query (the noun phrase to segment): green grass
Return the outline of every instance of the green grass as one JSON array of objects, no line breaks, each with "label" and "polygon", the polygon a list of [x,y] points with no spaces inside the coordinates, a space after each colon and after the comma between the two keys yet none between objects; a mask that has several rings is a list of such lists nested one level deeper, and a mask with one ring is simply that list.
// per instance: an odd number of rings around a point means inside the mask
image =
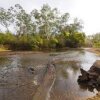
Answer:
[{"label": "green grass", "polygon": [[0,47],[0,52],[5,51],[12,51],[10,50],[9,50],[3,47]]}]

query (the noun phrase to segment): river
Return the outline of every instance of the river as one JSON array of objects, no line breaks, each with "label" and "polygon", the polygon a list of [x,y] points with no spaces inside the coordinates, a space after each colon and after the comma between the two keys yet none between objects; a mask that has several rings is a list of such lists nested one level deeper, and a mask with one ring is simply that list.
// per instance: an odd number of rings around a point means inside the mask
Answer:
[{"label": "river", "polygon": [[[18,54],[8,55],[0,57],[0,100],[87,100],[85,99],[94,96],[98,91],[95,89],[90,89],[84,85],[82,85],[78,84],[77,80],[79,75],[80,75],[80,68],[82,68],[86,70],[90,70],[89,69],[95,61],[100,59],[100,57],[93,53],[89,52],[85,50],[69,50],[65,52],[56,52],[44,53]],[[46,72],[46,68],[47,64],[51,62],[52,61],[56,62],[55,65],[55,71],[51,73],[50,71],[48,75]],[[30,69],[30,68],[34,68],[35,70],[34,74]],[[46,73],[46,78],[45,76]]]}]

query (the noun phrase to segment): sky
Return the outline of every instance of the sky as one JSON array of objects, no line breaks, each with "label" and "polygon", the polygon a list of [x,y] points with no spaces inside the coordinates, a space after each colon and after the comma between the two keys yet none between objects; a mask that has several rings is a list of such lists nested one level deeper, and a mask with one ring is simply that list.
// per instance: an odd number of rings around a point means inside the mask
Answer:
[{"label": "sky", "polygon": [[10,6],[14,6],[15,4],[19,4],[28,12],[32,11],[34,9],[40,9],[43,4],[49,4],[52,8],[56,8],[54,7],[58,8],[58,9],[61,13],[65,13],[66,12],[70,13],[70,16],[74,18],[74,17],[78,17],[77,18],[82,20],[83,22],[84,27],[83,30],[87,35],[93,34],[95,33],[100,32],[100,10],[99,12],[100,8],[100,0],[0,0],[0,7],[4,7],[6,9],[10,7]]}]

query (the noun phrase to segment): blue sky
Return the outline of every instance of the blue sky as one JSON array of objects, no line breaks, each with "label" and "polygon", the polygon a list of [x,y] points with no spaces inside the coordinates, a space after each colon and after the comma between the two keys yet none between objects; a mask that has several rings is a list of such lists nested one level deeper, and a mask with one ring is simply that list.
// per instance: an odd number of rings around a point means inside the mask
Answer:
[{"label": "blue sky", "polygon": [[0,7],[3,7],[7,9],[8,8],[11,6],[14,6],[16,4],[21,4],[23,8],[27,10],[29,13],[32,9],[37,8],[35,9],[40,9],[42,5],[47,3],[53,8],[55,7],[59,9],[61,13],[69,12],[72,18],[73,17],[77,17],[82,20],[83,20],[84,26],[84,27],[83,31],[87,33],[85,34],[92,34],[98,32],[100,32],[100,10],[99,12],[100,8],[100,0],[0,0]]}]

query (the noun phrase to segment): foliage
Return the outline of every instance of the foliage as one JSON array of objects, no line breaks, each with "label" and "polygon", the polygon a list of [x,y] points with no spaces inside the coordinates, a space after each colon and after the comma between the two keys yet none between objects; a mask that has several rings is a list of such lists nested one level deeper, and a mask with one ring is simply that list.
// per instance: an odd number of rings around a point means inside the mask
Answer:
[{"label": "foliage", "polygon": [[[3,8],[0,8],[0,24],[1,26],[6,28],[6,32],[1,32],[0,35],[0,44],[7,45],[8,45],[9,49],[16,50],[32,50],[37,49],[35,50],[48,49],[52,49],[68,47],[82,47],[80,46],[84,45],[85,39],[85,34],[81,32],[82,26],[82,25],[81,21],[76,18],[71,21],[70,23],[70,14],[68,13],[62,14],[62,15],[59,13],[57,8],[53,8],[53,10],[48,4],[44,4],[41,8],[40,10],[35,9],[33,10],[29,13],[26,12],[21,5],[17,4],[13,7],[11,7],[7,10]],[[15,32],[14,34],[9,30],[11,26]]]},{"label": "foliage", "polygon": [[95,33],[97,34],[87,36],[86,41],[86,46],[91,47],[93,47],[100,48],[100,33]]},{"label": "foliage", "polygon": [[4,41],[5,37],[3,33],[0,33],[0,44],[4,44],[5,40]]},{"label": "foliage", "polygon": [[96,47],[100,47],[100,33],[96,33],[98,34],[93,35],[93,40],[92,38],[93,44],[93,46]]}]

